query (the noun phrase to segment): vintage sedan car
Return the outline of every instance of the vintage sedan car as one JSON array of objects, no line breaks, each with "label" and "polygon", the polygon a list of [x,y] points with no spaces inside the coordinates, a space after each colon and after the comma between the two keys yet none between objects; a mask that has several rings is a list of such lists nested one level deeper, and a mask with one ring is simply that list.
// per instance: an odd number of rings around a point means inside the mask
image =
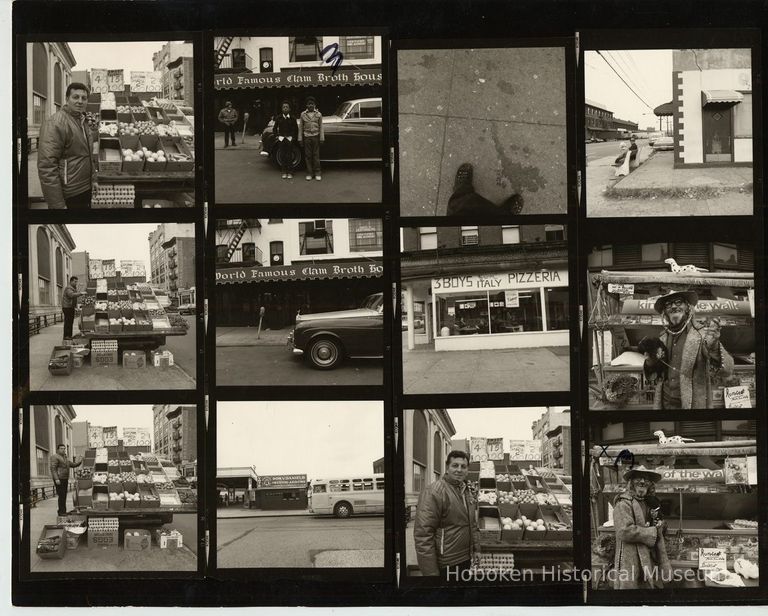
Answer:
[{"label": "vintage sedan car", "polygon": [[665,136],[655,139],[652,146],[653,150],[674,150],[674,142],[672,137]]},{"label": "vintage sedan car", "polygon": [[294,330],[288,335],[288,345],[294,354],[305,357],[313,367],[326,370],[337,368],[345,358],[383,358],[383,293],[378,293],[366,297],[359,308],[332,312],[297,315]]},{"label": "vintage sedan car", "polygon": [[[320,149],[320,157],[322,161],[344,162],[352,161],[369,162],[377,162],[382,160],[382,98],[367,98],[348,101],[340,104],[333,115],[323,117],[324,135],[325,139]],[[275,165],[282,166],[282,154],[278,147],[278,141],[274,133],[274,119],[262,131],[261,155],[269,157]],[[288,168],[296,169],[303,164],[303,149],[298,143],[294,143],[291,152],[291,158],[288,162]]]}]

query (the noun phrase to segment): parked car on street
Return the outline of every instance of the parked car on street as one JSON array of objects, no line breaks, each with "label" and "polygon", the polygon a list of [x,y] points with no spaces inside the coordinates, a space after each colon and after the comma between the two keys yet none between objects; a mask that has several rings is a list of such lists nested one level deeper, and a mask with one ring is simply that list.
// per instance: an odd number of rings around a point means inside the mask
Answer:
[{"label": "parked car on street", "polygon": [[[376,162],[382,160],[382,98],[366,98],[347,101],[340,104],[333,115],[323,116],[323,123],[325,140],[320,149],[320,157],[322,161],[344,162],[354,161],[367,162]],[[281,166],[282,162],[277,140],[274,134],[274,121],[271,120],[262,132],[261,154],[269,157],[275,165]],[[303,149],[298,143],[294,143],[291,152],[291,159],[287,165],[294,170],[303,164]]]},{"label": "parked car on street", "polygon": [[326,370],[336,368],[346,358],[383,358],[383,293],[366,296],[359,308],[354,309],[321,313],[299,314],[296,318],[295,329],[288,335],[288,345],[294,354],[305,357],[313,367]]},{"label": "parked car on street", "polygon": [[672,137],[661,137],[656,139],[652,145],[653,150],[674,150],[674,142]]}]

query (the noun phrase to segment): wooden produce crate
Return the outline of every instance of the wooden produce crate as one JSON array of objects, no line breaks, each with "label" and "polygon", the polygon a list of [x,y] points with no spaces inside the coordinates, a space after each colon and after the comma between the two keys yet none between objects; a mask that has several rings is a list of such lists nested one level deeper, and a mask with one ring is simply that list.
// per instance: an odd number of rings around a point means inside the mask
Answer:
[{"label": "wooden produce crate", "polygon": [[99,140],[99,152],[98,157],[99,165],[99,172],[116,173],[121,171],[122,165],[122,157],[119,139],[113,138],[101,137]]},{"label": "wooden produce crate", "polygon": [[[167,158],[166,171],[194,171],[194,158],[182,140],[178,137],[160,137],[160,143],[162,148]],[[188,160],[172,160],[176,156],[188,157]]]},{"label": "wooden produce crate", "polygon": [[498,542],[501,538],[501,525],[499,511],[498,507],[486,506],[480,506],[478,509],[478,525],[481,541]]},{"label": "wooden produce crate", "polygon": [[[119,138],[120,145],[122,150],[129,149],[134,153],[141,150],[141,145],[138,137],[134,135],[121,135]],[[143,158],[127,161],[124,156],[122,164],[122,171],[125,173],[138,173],[143,172],[145,163]]]}]

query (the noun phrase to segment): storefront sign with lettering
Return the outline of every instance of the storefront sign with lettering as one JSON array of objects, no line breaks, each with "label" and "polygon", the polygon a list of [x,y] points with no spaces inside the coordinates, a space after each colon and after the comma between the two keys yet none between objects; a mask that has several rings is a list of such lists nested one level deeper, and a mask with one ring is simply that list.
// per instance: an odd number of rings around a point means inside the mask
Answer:
[{"label": "storefront sign with lettering", "polygon": [[260,488],[275,488],[302,487],[306,487],[307,481],[307,474],[291,474],[289,475],[285,475],[259,476],[257,481]]},{"label": "storefront sign with lettering", "polygon": [[288,266],[265,267],[225,268],[216,269],[216,284],[256,282],[351,278],[370,277],[380,277],[383,273],[383,264],[373,261],[358,262],[334,263],[325,264],[321,263],[295,264]]},{"label": "storefront sign with lettering", "polygon": [[738,386],[724,387],[723,394],[725,408],[752,408],[752,404],[748,387],[743,385]]},{"label": "storefront sign with lettering", "polygon": [[662,476],[662,482],[710,482],[725,483],[725,475],[723,469],[717,469],[713,470],[699,468],[701,469],[658,469]]},{"label": "storefront sign with lettering", "polygon": [[502,291],[512,289],[537,288],[542,286],[561,287],[568,285],[568,270],[541,270],[539,271],[526,271],[477,275],[466,275],[444,276],[432,280],[432,291],[440,294],[470,291]]},{"label": "storefront sign with lettering", "polygon": [[608,293],[616,293],[620,295],[634,295],[634,284],[626,284],[608,283]]},{"label": "storefront sign with lettering", "polygon": [[382,85],[382,71],[376,67],[369,69],[342,69],[334,72],[330,69],[303,69],[299,71],[293,71],[266,73],[219,74],[214,76],[214,86],[216,90],[263,88],[270,88],[306,86],[343,85]]},{"label": "storefront sign with lettering", "polygon": [[[717,314],[736,315],[750,315],[750,306],[749,302],[745,300],[716,299],[714,300],[699,300],[696,306],[696,310],[697,314],[702,314],[713,315]],[[652,297],[641,299],[628,299],[623,302],[621,312],[625,314],[657,314],[654,307],[657,297]]]}]

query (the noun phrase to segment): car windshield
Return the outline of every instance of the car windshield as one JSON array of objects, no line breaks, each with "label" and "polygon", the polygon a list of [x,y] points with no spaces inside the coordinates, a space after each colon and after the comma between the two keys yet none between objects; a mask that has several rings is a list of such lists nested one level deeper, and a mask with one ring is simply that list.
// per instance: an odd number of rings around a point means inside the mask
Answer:
[{"label": "car windshield", "polygon": [[334,114],[335,115],[343,118],[352,106],[354,104],[350,102],[344,102],[339,105],[336,110]]},{"label": "car windshield", "polygon": [[383,308],[382,299],[383,298],[382,294],[374,294],[365,298],[361,304],[360,308],[370,309],[379,311]]}]

